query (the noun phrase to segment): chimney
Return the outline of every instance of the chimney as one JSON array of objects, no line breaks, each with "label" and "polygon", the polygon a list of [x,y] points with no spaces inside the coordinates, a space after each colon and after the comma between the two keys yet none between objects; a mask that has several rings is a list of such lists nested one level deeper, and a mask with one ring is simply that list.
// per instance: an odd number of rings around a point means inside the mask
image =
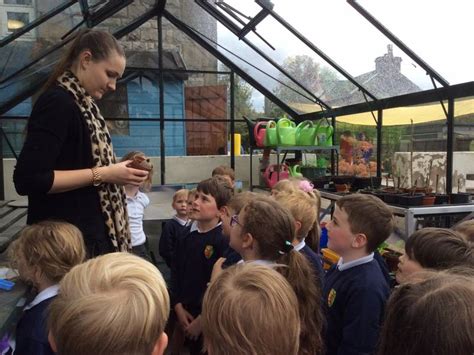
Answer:
[{"label": "chimney", "polygon": [[400,73],[401,68],[401,64],[402,58],[393,56],[393,47],[390,43],[387,47],[388,51],[387,53],[380,57],[377,57],[375,61],[376,65],[376,72],[380,74],[389,76],[394,73]]}]

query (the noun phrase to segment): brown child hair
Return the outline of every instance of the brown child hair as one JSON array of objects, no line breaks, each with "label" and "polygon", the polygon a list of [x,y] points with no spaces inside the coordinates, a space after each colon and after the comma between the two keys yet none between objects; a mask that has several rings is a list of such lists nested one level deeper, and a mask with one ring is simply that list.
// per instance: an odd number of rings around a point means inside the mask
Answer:
[{"label": "brown child hair", "polygon": [[235,173],[233,169],[227,166],[222,165],[217,167],[212,171],[212,177],[219,176],[227,176],[230,178],[231,182],[234,182],[235,180]]},{"label": "brown child hair", "polygon": [[411,260],[415,260],[424,268],[428,268],[438,270],[448,269],[454,267],[464,266],[474,268],[474,256],[473,245],[467,241],[458,233],[449,229],[439,228],[423,228],[413,233],[406,242],[405,247],[406,253]]},{"label": "brown child hair", "polygon": [[13,267],[19,269],[20,275],[25,281],[30,282],[37,286],[38,278],[45,278],[49,281],[57,283],[76,265],[84,261],[86,254],[85,247],[82,234],[78,228],[71,224],[65,222],[51,221],[42,221],[24,228],[21,233],[19,238],[12,243],[9,249],[9,258]]},{"label": "brown child hair", "polygon": [[292,288],[284,277],[276,271],[269,267],[249,263],[231,267],[223,271],[209,286],[204,297],[202,316],[204,341],[208,351],[212,354],[238,355],[242,354],[255,355],[265,354],[282,355],[294,355],[298,354],[300,328],[300,320],[298,312],[298,301]]},{"label": "brown child hair", "polygon": [[457,354],[472,354],[474,350],[474,278],[460,275],[444,273],[436,273],[432,272],[414,282],[410,282],[402,285],[395,290],[388,301],[385,321],[381,331],[379,355],[410,355],[429,354],[434,355]]},{"label": "brown child hair", "polygon": [[146,191],[150,191],[152,185],[153,171],[153,166],[150,162],[150,160],[143,152],[139,151],[131,151],[126,154],[122,157],[120,161],[123,162],[128,160],[132,160],[137,156],[139,156],[145,158],[148,163],[152,166],[152,169],[149,171],[148,176],[143,185],[143,190]]},{"label": "brown child hair", "polygon": [[323,345],[321,336],[322,320],[321,289],[315,282],[315,275],[305,256],[293,250],[291,243],[295,235],[294,220],[289,211],[273,199],[265,196],[258,196],[243,208],[245,218],[242,222],[242,233],[249,233],[256,240],[260,259],[274,261],[282,266],[276,268],[289,282],[297,296],[301,320],[300,354],[312,354],[322,352]]},{"label": "brown child hair", "polygon": [[473,243],[474,243],[474,219],[470,219],[472,220],[467,220],[460,223],[454,226],[452,229],[462,235],[468,242]]},{"label": "brown child hair", "polygon": [[227,205],[228,201],[232,198],[233,194],[233,190],[228,181],[220,176],[216,176],[202,181],[197,185],[196,191],[201,192],[207,195],[211,195],[215,199],[218,210],[219,209]]},{"label": "brown child hair", "polygon": [[393,230],[393,214],[386,204],[376,197],[369,195],[358,193],[344,196],[336,202],[336,205],[347,214],[351,232],[355,234],[360,233],[365,235],[367,239],[367,252],[371,253],[375,251],[380,244],[381,244],[389,237]]},{"label": "brown child hair", "polygon": [[72,269],[61,282],[59,294],[50,306],[49,325],[52,347],[59,355],[113,354],[117,355],[140,354],[151,354],[159,340],[166,342],[164,330],[170,310],[168,294],[163,276],[154,265],[136,255],[125,253],[110,253],[90,260]]}]

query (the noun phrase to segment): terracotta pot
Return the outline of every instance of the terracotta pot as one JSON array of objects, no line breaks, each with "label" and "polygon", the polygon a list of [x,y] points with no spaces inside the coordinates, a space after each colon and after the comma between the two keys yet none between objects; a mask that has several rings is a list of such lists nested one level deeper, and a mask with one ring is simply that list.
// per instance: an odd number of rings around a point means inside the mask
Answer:
[{"label": "terracotta pot", "polygon": [[424,195],[423,198],[422,205],[434,205],[435,203],[436,196],[434,195]]},{"label": "terracotta pot", "polygon": [[349,192],[351,185],[349,184],[335,184],[336,190],[338,192]]}]

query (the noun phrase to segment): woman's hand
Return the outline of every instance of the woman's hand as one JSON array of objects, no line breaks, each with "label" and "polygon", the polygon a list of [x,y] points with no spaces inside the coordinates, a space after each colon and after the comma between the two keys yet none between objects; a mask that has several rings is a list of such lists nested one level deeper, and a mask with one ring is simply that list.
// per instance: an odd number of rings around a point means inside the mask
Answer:
[{"label": "woman's hand", "polygon": [[186,330],[190,324],[194,321],[194,317],[183,307],[181,303],[179,303],[175,305],[175,310],[178,320],[179,323],[183,329],[184,330]]},{"label": "woman's hand", "polygon": [[120,185],[132,185],[139,186],[147,179],[148,175],[147,171],[126,167],[133,161],[130,160],[115,164],[113,164],[108,166],[98,167],[98,171],[102,178],[103,182],[115,184]]}]

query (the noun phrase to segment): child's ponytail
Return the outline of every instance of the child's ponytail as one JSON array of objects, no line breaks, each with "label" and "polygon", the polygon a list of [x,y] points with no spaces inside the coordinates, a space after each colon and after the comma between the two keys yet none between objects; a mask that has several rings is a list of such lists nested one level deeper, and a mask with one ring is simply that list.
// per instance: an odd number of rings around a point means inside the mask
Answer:
[{"label": "child's ponytail", "polygon": [[301,321],[300,350],[300,354],[318,354],[323,353],[323,344],[321,335],[321,331],[323,322],[321,299],[321,285],[318,278],[311,267],[305,256],[294,250],[292,250],[283,254],[277,261],[278,264],[285,265],[276,268],[289,282],[297,296]]}]

